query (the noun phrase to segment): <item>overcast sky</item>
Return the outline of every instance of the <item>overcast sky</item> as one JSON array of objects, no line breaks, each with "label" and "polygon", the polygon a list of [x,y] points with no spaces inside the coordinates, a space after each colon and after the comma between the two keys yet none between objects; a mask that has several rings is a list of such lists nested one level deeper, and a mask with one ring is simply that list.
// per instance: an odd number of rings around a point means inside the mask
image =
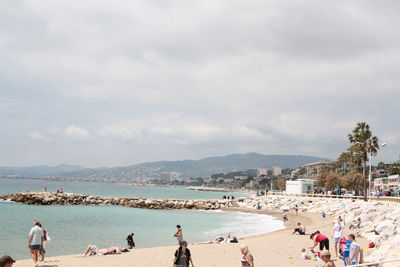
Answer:
[{"label": "overcast sky", "polygon": [[46,0],[36,1],[6,0],[1,3],[0,14],[0,166],[54,165],[62,163],[83,165],[89,167],[124,165],[148,161],[190,159],[235,153],[257,152],[267,154],[300,154],[336,158],[348,145],[347,136],[359,121],[366,121],[380,141],[390,144],[374,160],[396,161],[400,153],[400,34],[400,1],[258,1],[214,0],[184,1],[150,0],[127,1],[69,0],[62,1]]}]

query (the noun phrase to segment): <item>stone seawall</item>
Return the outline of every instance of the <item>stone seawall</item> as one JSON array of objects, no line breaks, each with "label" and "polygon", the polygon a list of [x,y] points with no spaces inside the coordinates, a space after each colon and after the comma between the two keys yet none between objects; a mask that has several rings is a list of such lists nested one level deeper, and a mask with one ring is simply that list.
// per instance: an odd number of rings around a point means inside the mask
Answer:
[{"label": "stone seawall", "polygon": [[0,199],[7,200],[7,199],[19,203],[31,205],[113,205],[137,208],[156,209],[195,209],[212,210],[229,207],[237,207],[237,200],[186,200],[164,199],[125,198],[111,197],[101,197],[88,195],[84,194],[66,193],[40,192],[17,192],[17,193],[1,196]]}]

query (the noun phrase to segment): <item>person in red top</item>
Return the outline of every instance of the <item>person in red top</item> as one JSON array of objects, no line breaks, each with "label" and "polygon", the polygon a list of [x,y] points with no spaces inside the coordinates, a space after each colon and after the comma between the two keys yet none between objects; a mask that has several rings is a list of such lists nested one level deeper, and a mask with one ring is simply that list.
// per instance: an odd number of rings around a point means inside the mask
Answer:
[{"label": "person in red top", "polygon": [[311,238],[314,242],[313,246],[310,247],[311,251],[312,250],[318,245],[319,242],[319,247],[320,251],[321,251],[325,249],[329,251],[329,241],[328,237],[322,234],[318,231],[316,232],[315,232],[310,235],[310,240]]}]

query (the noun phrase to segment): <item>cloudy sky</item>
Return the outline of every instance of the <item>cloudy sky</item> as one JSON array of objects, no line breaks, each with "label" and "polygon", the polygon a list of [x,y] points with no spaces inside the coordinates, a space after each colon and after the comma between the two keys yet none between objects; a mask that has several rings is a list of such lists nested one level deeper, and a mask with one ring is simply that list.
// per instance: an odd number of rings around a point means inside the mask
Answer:
[{"label": "cloudy sky", "polygon": [[1,2],[0,15],[0,166],[24,166],[40,164],[78,164],[89,167],[122,165],[159,160],[198,159],[203,157],[235,153],[258,152],[266,154],[301,154],[335,158],[348,146],[347,137],[358,121],[367,121],[380,140],[389,144],[374,160],[396,161],[400,153],[400,68],[399,1],[266,1],[208,0],[194,1],[154,0],[121,1],[75,0],[7,0]]}]

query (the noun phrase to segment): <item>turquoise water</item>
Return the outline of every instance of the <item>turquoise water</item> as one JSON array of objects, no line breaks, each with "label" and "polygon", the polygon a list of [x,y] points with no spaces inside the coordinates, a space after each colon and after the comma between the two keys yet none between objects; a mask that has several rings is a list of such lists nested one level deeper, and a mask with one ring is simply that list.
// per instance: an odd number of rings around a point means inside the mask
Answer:
[{"label": "turquoise water", "polygon": [[138,197],[164,199],[170,198],[179,199],[221,199],[223,195],[229,194],[236,197],[249,196],[249,194],[218,192],[210,192],[190,190],[183,187],[142,186],[131,186],[126,184],[104,183],[69,181],[52,181],[33,179],[10,179],[0,178],[0,195],[26,190],[35,191],[43,191],[43,187],[47,187],[48,191],[54,191],[58,188],[62,188],[64,192],[68,192],[88,194],[98,196],[127,197]]},{"label": "turquoise water", "polygon": [[[170,245],[176,245],[176,240],[173,236],[176,224],[182,225],[185,239],[189,242],[196,242],[214,239],[216,236],[231,233],[239,237],[268,232],[283,228],[282,223],[267,215],[213,211],[169,210],[151,210],[112,206],[31,206],[8,202],[0,202],[0,226],[2,230],[0,234],[0,254],[8,254],[22,260],[29,257],[27,243],[28,233],[35,219],[40,220],[48,231],[51,239],[47,247],[48,256],[82,253],[88,244],[94,244],[99,247],[126,246],[125,238],[128,233],[135,232],[135,240],[137,247],[150,247]],[[166,198],[220,198],[221,193],[190,191],[184,188],[156,187],[138,187],[125,185],[74,183],[68,184],[64,182],[62,189],[69,191],[107,196],[130,196],[139,192],[145,197]],[[19,181],[3,181],[8,179],[0,179],[0,194],[15,191],[24,190],[27,185],[30,190],[40,190],[43,186],[36,180],[32,184]]]}]

